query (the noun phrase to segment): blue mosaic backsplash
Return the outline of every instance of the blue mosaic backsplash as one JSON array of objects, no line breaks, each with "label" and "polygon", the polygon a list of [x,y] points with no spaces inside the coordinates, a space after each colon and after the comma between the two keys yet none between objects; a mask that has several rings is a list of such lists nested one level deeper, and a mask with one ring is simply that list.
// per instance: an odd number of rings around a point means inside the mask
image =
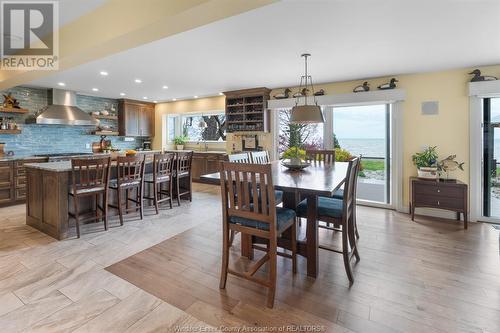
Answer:
[{"label": "blue mosaic backsplash", "polygon": [[[31,114],[35,113],[47,106],[47,89],[24,87],[19,86],[2,91],[0,93],[5,94],[9,92],[20,102],[20,106],[29,110],[29,114],[10,115],[0,113],[0,117],[13,117],[23,132],[20,134],[0,134],[0,142],[5,143],[5,151],[14,151],[16,156],[29,156],[37,154],[56,153],[91,152],[91,146],[92,142],[100,142],[100,136],[88,134],[96,128],[85,126],[45,125],[29,124],[24,124],[24,120]],[[82,95],[77,95],[77,106],[87,112],[108,110],[112,109],[117,110],[119,102],[115,99],[102,98]],[[142,145],[142,138],[137,138],[133,141],[126,141],[121,137],[113,137],[111,136],[106,139],[112,141],[112,145],[121,149],[133,149]],[[116,121],[101,121],[102,123],[117,127]]]}]

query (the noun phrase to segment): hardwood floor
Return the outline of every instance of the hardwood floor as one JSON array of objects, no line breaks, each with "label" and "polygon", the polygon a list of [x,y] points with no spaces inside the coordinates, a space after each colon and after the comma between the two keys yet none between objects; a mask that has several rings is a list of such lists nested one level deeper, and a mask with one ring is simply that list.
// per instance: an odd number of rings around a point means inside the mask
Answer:
[{"label": "hardwood floor", "polygon": [[[102,231],[102,226],[84,226],[81,239],[70,239],[59,242],[25,225],[24,206],[0,208],[0,332],[150,332],[177,331],[175,327],[261,326],[316,325],[332,332],[500,332],[500,269],[498,231],[487,224],[471,223],[468,230],[463,230],[460,223],[434,220],[418,216],[415,223],[406,215],[387,210],[358,207],[358,221],[361,237],[359,244],[361,260],[354,268],[355,284],[350,288],[345,274],[341,255],[320,251],[320,274],[316,280],[307,277],[305,261],[299,257],[298,275],[291,275],[291,261],[280,258],[275,309],[269,310],[265,305],[265,290],[250,282],[230,276],[225,291],[218,290],[221,248],[220,241],[221,214],[218,187],[196,184],[192,204],[184,201],[182,208],[163,209],[158,217],[149,209],[144,220],[128,220],[122,228],[113,219],[109,232]],[[250,263],[239,258],[238,237],[231,258],[234,266],[244,267]],[[336,243],[338,237],[321,229],[320,240],[325,243]]]}]

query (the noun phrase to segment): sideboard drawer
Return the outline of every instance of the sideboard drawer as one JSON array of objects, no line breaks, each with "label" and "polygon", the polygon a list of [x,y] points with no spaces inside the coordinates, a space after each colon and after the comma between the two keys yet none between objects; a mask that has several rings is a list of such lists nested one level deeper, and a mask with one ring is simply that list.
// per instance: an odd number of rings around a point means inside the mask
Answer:
[{"label": "sideboard drawer", "polygon": [[457,198],[446,197],[428,196],[418,196],[415,201],[416,206],[425,206],[429,207],[446,209],[457,210],[462,210],[464,206],[463,199]]},{"label": "sideboard drawer", "polygon": [[463,199],[464,195],[464,191],[462,187],[454,186],[442,186],[437,183],[423,184],[425,183],[415,183],[415,194],[424,196],[447,197],[461,199]]}]

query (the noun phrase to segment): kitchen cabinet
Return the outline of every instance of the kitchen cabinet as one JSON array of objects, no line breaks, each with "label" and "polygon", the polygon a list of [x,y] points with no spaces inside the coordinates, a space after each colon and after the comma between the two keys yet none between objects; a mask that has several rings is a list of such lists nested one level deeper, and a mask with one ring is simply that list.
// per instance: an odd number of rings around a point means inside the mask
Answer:
[{"label": "kitchen cabinet", "polygon": [[24,164],[26,163],[43,162],[48,160],[37,158],[35,159],[26,159],[10,161],[0,162],[0,205],[5,206],[17,204],[24,202],[26,198],[26,176]]},{"label": "kitchen cabinet", "polygon": [[200,177],[205,174],[214,173],[219,171],[219,162],[225,160],[227,156],[225,153],[212,153],[198,152],[194,152],[193,156],[192,165],[192,180],[196,182],[201,182]]},{"label": "kitchen cabinet", "polygon": [[150,137],[154,136],[154,105],[155,104],[123,99],[118,102],[118,114],[119,136],[145,137]]}]

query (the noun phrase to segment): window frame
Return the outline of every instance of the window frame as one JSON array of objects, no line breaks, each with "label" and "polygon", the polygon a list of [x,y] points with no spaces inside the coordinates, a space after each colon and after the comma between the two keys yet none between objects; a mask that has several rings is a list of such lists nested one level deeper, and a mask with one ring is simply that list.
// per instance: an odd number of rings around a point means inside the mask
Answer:
[{"label": "window frame", "polygon": [[[182,135],[184,119],[189,117],[221,115],[225,115],[225,110],[211,110],[213,111],[201,112],[197,111],[188,113],[168,114],[166,116],[166,127],[165,125],[166,133],[166,143],[172,145],[174,141],[169,139],[168,132],[169,121],[171,118],[176,119],[175,128],[175,133],[174,137]],[[226,140],[222,141],[208,140],[191,140],[191,139],[186,142],[189,144],[195,144],[201,141],[204,141],[208,143],[217,144],[226,144],[227,140],[227,130],[226,132]]]}]

